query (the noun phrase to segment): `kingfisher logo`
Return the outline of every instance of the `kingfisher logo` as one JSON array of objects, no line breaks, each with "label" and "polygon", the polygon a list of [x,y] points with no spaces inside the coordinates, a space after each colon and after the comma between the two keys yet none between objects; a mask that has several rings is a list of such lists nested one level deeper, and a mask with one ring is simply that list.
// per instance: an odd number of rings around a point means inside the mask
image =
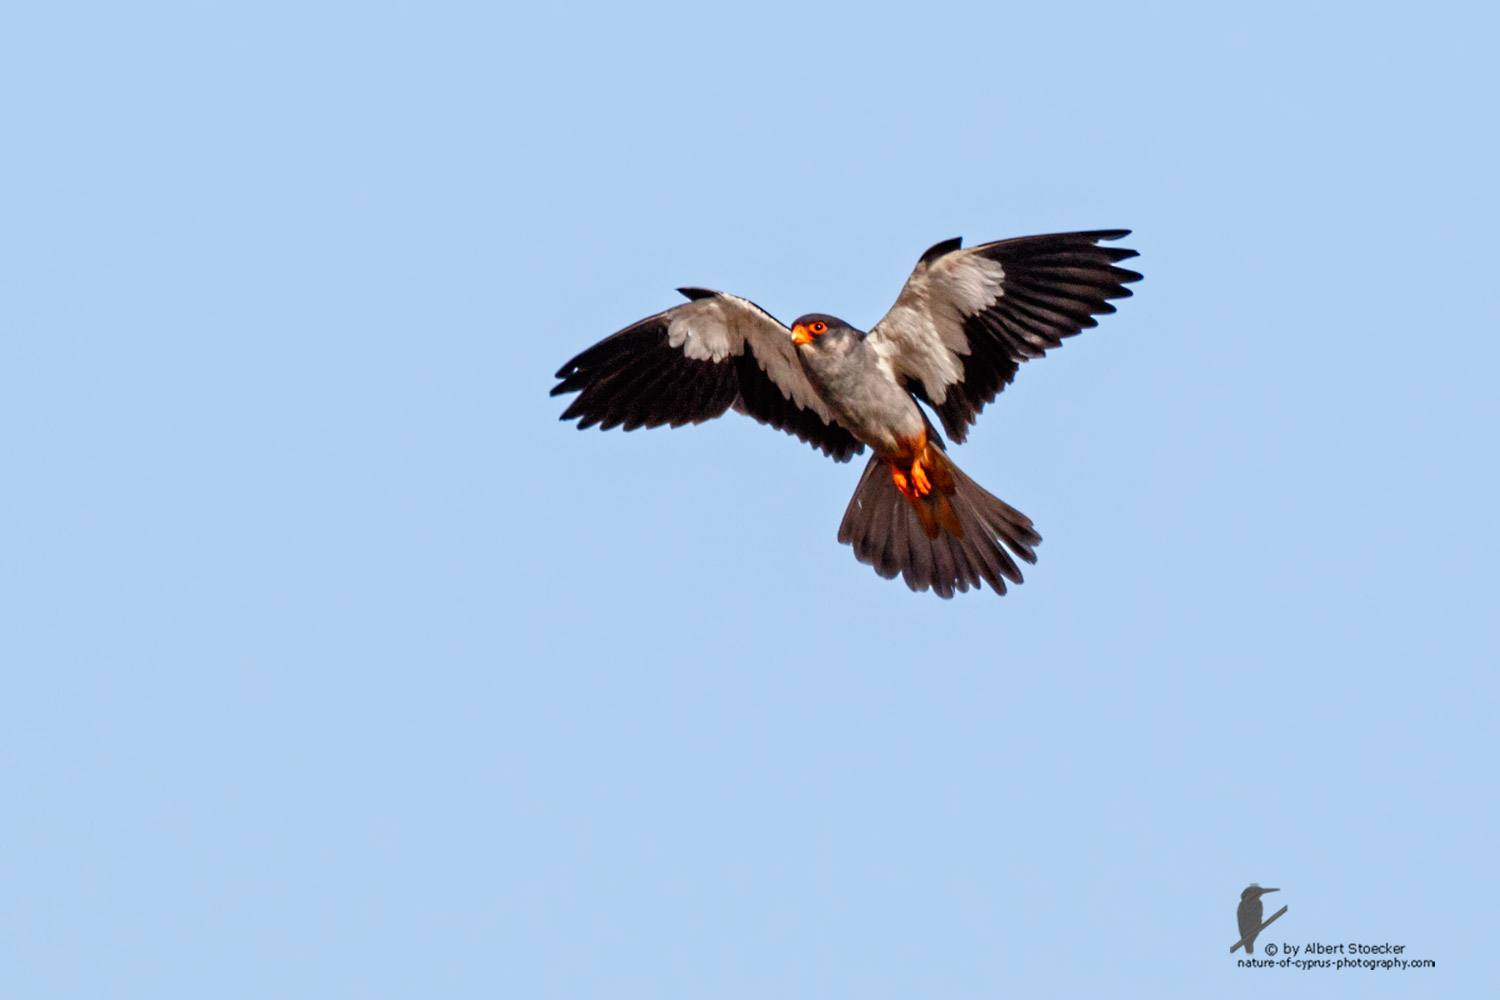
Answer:
[{"label": "kingfisher logo", "polygon": [[1340,970],[1353,969],[1401,971],[1436,968],[1435,960],[1406,958],[1407,946],[1386,941],[1367,943],[1355,941],[1331,942],[1317,940],[1287,941],[1284,936],[1264,942],[1260,956],[1256,954],[1257,940],[1266,929],[1289,910],[1285,904],[1268,918],[1264,917],[1265,906],[1261,897],[1281,890],[1252,884],[1243,890],[1235,913],[1240,938],[1230,947],[1231,955],[1243,948],[1245,954],[1234,960],[1234,966],[1244,969],[1267,970],[1292,968],[1300,970],[1321,969]]},{"label": "kingfisher logo", "polygon": [[1247,955],[1253,955],[1255,951],[1255,941],[1259,934],[1273,922],[1287,912],[1288,907],[1284,905],[1268,919],[1263,920],[1264,906],[1261,898],[1264,894],[1281,891],[1275,888],[1263,888],[1253,883],[1241,893],[1241,899],[1236,914],[1240,938],[1230,949],[1232,954],[1243,946]]}]

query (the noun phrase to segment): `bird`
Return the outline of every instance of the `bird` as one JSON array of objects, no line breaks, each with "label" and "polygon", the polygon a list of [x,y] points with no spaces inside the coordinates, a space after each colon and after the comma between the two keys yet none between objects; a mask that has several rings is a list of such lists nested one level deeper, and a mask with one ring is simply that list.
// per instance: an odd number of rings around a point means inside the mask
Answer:
[{"label": "bird", "polygon": [[1255,884],[1251,884],[1242,892],[1241,901],[1237,909],[1237,922],[1241,938],[1244,942],[1246,954],[1254,954],[1254,941],[1261,929],[1264,907],[1260,897],[1266,893],[1280,891],[1275,888],[1262,888]]},{"label": "bird", "polygon": [[1137,252],[1110,244],[1130,234],[1120,229],[1035,235],[964,247],[960,237],[939,242],[922,254],[889,312],[865,332],[827,313],[808,313],[788,327],[745,297],[699,287],[679,288],[686,301],[632,324],[575,356],[556,372],[552,396],[576,394],[559,418],[587,428],[684,426],[719,417],[732,409],[794,436],[838,462],[872,451],[839,527],[838,539],[886,580],[900,575],[908,587],[944,598],[987,584],[997,595],[1023,580],[1016,558],[1034,565],[1040,537],[1029,518],[976,484],[950,458],[929,409],[952,443],[962,444],[980,411],[1012,381],[1022,361],[1034,360],[1115,309],[1110,300],[1128,297],[1141,274],[1117,265]]}]

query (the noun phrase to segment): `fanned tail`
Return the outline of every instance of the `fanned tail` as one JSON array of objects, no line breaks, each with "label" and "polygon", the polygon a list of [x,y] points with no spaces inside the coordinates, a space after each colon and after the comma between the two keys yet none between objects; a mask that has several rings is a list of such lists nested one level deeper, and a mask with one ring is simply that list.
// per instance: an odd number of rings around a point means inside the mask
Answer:
[{"label": "fanned tail", "polygon": [[923,492],[899,489],[885,460],[871,457],[839,528],[839,541],[853,546],[856,557],[888,580],[900,574],[913,591],[931,590],[944,599],[986,582],[999,594],[1006,593],[1006,581],[1021,584],[1023,577],[1011,554],[1029,563],[1036,563],[1034,548],[1041,540],[1029,518],[984,490],[957,467],[940,449],[928,446],[919,457],[931,488]]}]

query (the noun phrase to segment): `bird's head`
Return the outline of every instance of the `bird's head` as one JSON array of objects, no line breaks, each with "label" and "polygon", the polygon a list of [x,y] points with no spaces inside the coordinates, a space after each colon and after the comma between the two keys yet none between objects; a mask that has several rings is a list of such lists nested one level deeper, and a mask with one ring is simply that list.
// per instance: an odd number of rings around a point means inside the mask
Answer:
[{"label": "bird's head", "polygon": [[847,323],[833,316],[815,313],[802,316],[791,326],[791,333],[794,343],[800,346],[808,346],[819,350],[858,338],[862,335]]},{"label": "bird's head", "polygon": [[1276,888],[1263,888],[1253,883],[1242,892],[1242,901],[1257,898],[1266,893],[1280,891]]}]

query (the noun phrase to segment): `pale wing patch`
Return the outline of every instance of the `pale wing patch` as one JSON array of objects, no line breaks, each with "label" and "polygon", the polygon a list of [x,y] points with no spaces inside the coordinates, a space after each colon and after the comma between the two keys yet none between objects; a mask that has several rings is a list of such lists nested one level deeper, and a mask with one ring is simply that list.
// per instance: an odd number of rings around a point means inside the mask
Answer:
[{"label": "pale wing patch", "polygon": [[759,366],[787,399],[791,400],[801,408],[812,411],[827,424],[835,424],[835,419],[822,399],[807,380],[796,354],[790,330],[780,322],[749,300],[727,293],[719,293],[718,299],[735,318],[735,328],[743,343],[748,342]]},{"label": "pale wing patch", "polygon": [[677,306],[667,312],[669,346],[682,350],[687,358],[718,363],[745,353],[747,343],[758,365],[785,398],[814,413],[827,424],[834,424],[835,418],[808,381],[796,356],[790,330],[769,314],[748,300],[728,293],[716,292],[711,296]]},{"label": "pale wing patch", "polygon": [[738,316],[731,318],[719,296],[682,304],[668,311],[668,342],[671,347],[681,349],[687,358],[718,363],[743,353],[745,338],[739,329]]},{"label": "pale wing patch", "polygon": [[936,327],[948,348],[966,354],[970,351],[963,331],[963,320],[991,308],[1002,296],[1005,273],[1000,263],[966,252],[950,254],[938,260],[933,266],[930,280],[934,288],[932,309]]},{"label": "pale wing patch", "polygon": [[966,251],[946,254],[930,264],[922,264],[912,273],[894,306],[872,331],[878,357],[898,376],[920,380],[928,398],[937,406],[945,400],[948,387],[964,379],[962,357],[972,352],[964,327],[964,320],[993,306],[1003,294],[1004,271],[1000,264]]}]

